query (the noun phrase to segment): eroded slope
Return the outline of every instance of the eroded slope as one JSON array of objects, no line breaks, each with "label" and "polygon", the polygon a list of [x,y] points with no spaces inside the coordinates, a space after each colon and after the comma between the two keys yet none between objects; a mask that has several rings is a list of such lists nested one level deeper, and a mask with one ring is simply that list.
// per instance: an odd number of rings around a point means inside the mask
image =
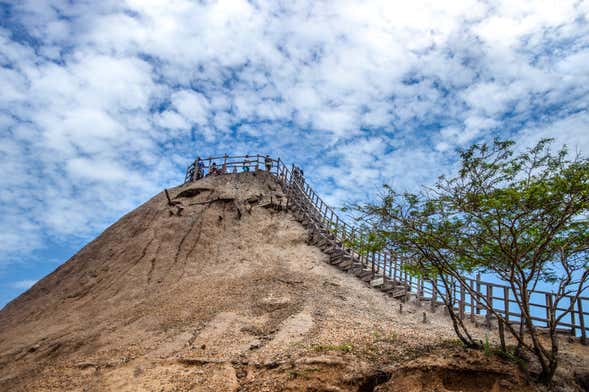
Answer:
[{"label": "eroded slope", "polygon": [[[431,317],[423,325],[421,309],[408,307],[399,315],[397,303],[326,263],[327,256],[305,242],[308,234],[289,214],[272,208],[285,200],[275,180],[266,173],[241,173],[207,179],[169,191],[176,206],[169,206],[163,192],[121,219],[72,258],[0,312],[0,390],[170,391],[197,390],[223,391],[244,390],[371,390],[378,385],[383,390],[398,390],[403,385],[413,385],[414,390],[426,390],[403,369],[411,369],[411,360],[433,352],[433,356],[457,352],[455,373],[474,380],[486,374],[490,390],[528,390],[514,366],[473,355],[476,360],[469,364],[452,344],[453,335],[445,317]],[[428,371],[438,390],[454,390],[451,382]],[[386,382],[391,375],[397,374],[399,383]],[[433,369],[428,362],[420,368]]]}]

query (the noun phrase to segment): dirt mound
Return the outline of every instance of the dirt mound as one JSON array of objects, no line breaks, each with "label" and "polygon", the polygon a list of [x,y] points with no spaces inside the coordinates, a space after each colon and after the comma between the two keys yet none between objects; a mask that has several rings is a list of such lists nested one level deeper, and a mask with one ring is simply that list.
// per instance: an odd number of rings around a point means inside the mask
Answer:
[{"label": "dirt mound", "polygon": [[[427,385],[441,385],[451,391],[454,385],[443,369],[461,370],[447,363],[425,370],[393,367],[426,354],[443,358],[452,349],[452,331],[446,318],[429,316],[427,325],[422,324],[422,309],[407,305],[399,315],[396,302],[326,263],[328,257],[317,248],[307,245],[307,231],[288,214],[278,208],[286,200],[274,178],[265,172],[234,174],[211,178],[169,190],[172,206],[162,192],[114,224],[64,264],[0,311],[0,391],[147,391],[372,390],[399,390],[393,380],[402,377],[408,390],[429,390]],[[488,378],[491,388],[515,388],[523,380],[513,372],[511,385],[503,386],[495,382],[507,367],[498,360],[486,362],[472,379]],[[407,384],[415,374],[432,379],[431,383]]]}]

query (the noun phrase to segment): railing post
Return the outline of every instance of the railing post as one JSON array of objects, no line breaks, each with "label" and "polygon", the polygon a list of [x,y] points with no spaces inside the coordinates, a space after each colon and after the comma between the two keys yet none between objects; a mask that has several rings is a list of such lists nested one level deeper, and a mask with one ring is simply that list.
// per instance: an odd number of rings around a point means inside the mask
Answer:
[{"label": "railing post", "polygon": [[358,236],[358,256],[361,264],[363,267],[363,238],[360,233]]},{"label": "railing post", "polygon": [[434,312],[436,308],[437,296],[437,284],[436,279],[438,279],[434,276],[432,280],[432,294],[430,303],[431,311]]},{"label": "railing post", "polygon": [[480,273],[477,273],[476,278],[476,287],[477,299],[476,310],[476,314],[479,315],[481,311],[480,306],[480,301],[478,300],[481,294],[481,288],[480,277]]},{"label": "railing post", "polygon": [[[395,255],[393,263],[393,272],[392,277],[395,284],[398,282],[397,279],[397,271],[399,259],[398,261],[398,255]],[[399,281],[400,283],[400,278]]]},{"label": "railing post", "polygon": [[571,336],[575,337],[576,335],[576,330],[575,313],[574,304],[575,306],[575,302],[570,296],[569,298],[569,310],[571,317]]},{"label": "railing post", "polygon": [[490,284],[486,284],[486,296],[487,306],[485,316],[486,323],[488,328],[492,327],[491,326],[491,314],[489,310],[489,308],[493,308],[493,286]]},{"label": "railing post", "polygon": [[504,293],[503,292],[504,298],[504,302],[505,318],[506,322],[508,322],[510,317],[509,312],[509,289],[506,285],[503,289]]},{"label": "railing post", "polygon": [[333,223],[333,218],[334,214],[332,209],[329,209],[330,213],[330,216],[329,221],[330,221],[329,226],[331,229],[331,227]]},{"label": "railing post", "polygon": [[545,295],[546,309],[546,327],[549,328],[551,327],[551,322],[552,322],[551,318],[552,314],[552,296],[550,293],[546,293]]},{"label": "railing post", "polygon": [[[444,294],[446,304],[445,309],[446,312],[450,313],[450,307],[454,308],[453,304],[450,297],[450,292],[452,289],[452,285],[449,289],[446,284],[445,291],[445,296]],[[455,297],[454,300],[455,302]]]},{"label": "railing post", "polygon": [[381,264],[381,254],[382,253],[378,252],[376,254],[376,273],[379,274],[380,274]]},{"label": "railing post", "polygon": [[581,343],[583,344],[587,344],[586,335],[585,325],[584,322],[584,316],[582,303],[582,299],[580,297],[577,299],[577,303],[579,318],[579,323],[581,331]]},{"label": "railing post", "polygon": [[[470,282],[470,318],[471,322],[475,322],[475,295],[472,294],[475,290],[475,281],[471,279]],[[476,300],[477,308],[478,306],[478,298],[477,296]]]},{"label": "railing post", "polygon": [[363,266],[367,264],[367,258],[366,260],[367,255],[367,251],[364,250],[364,244],[365,246],[364,237],[362,234],[361,239],[361,244],[360,248],[361,252],[361,262]]},{"label": "railing post", "polygon": [[465,289],[463,285],[461,283],[460,285],[460,296],[459,311],[459,315],[461,320],[464,320],[465,316]]}]

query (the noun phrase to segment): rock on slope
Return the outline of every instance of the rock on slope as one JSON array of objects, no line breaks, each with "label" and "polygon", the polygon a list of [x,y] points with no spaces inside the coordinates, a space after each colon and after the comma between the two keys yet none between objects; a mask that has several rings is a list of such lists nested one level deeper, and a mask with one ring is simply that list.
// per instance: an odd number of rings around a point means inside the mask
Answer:
[{"label": "rock on slope", "polygon": [[[487,390],[527,390],[519,374],[508,364],[493,362],[475,353],[465,360],[460,351],[452,348],[453,335],[446,319],[431,318],[427,325],[421,324],[421,313],[414,310],[399,315],[396,302],[327,264],[322,251],[306,244],[307,233],[289,214],[268,207],[285,200],[275,180],[266,173],[243,173],[205,179],[169,191],[176,206],[170,207],[163,192],[121,219],[55,271],[0,311],[0,391],[120,391],[347,390],[430,390],[457,390],[435,363],[403,362],[430,352],[457,353],[455,362],[443,366],[466,380],[479,380],[472,389],[466,381],[462,390],[480,390],[482,378]],[[421,368],[426,377],[416,377],[412,366]],[[397,382],[386,382],[393,374]]]}]

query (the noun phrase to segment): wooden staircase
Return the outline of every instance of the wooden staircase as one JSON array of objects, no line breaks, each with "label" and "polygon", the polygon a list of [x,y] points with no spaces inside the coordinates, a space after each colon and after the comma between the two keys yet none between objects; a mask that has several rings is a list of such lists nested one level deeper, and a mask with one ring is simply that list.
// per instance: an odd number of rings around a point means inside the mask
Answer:
[{"label": "wooden staircase", "polygon": [[352,274],[372,288],[382,291],[391,297],[405,302],[412,296],[411,287],[407,283],[390,278],[375,264],[353,250],[345,247],[343,243],[328,228],[326,223],[318,209],[300,189],[296,184],[283,184],[283,190],[289,200],[289,210],[298,222],[302,224],[308,231],[307,243],[316,246],[329,256],[329,263],[344,272]]}]

